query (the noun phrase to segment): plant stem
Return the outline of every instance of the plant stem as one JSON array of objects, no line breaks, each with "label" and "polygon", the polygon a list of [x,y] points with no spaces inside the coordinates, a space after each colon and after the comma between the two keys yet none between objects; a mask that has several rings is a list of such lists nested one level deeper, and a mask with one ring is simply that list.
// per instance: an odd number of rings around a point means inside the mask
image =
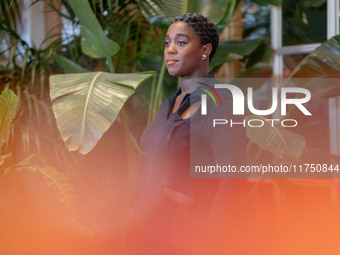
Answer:
[{"label": "plant stem", "polygon": [[136,34],[135,39],[133,42],[133,49],[131,65],[131,70],[133,70],[135,66],[136,62],[137,54],[139,43],[139,39],[140,31],[142,23],[142,21],[140,18],[138,21],[137,30]]},{"label": "plant stem", "polygon": [[259,149],[252,161],[250,165],[254,165],[257,159],[259,158],[263,151],[260,147]]},{"label": "plant stem", "polygon": [[185,0],[184,3],[183,8],[183,12],[182,13],[186,14],[188,11],[188,0]]},{"label": "plant stem", "polygon": [[156,111],[159,107],[161,103],[162,99],[162,90],[163,80],[165,72],[166,66],[165,67],[165,62],[163,59],[162,64],[162,65],[158,79],[157,86],[156,85],[155,101],[154,99],[155,104],[153,106],[152,118],[153,120],[156,114]]},{"label": "plant stem", "polygon": [[111,56],[106,56],[107,62],[109,69],[109,70],[111,73],[115,73],[114,67],[112,61]]},{"label": "plant stem", "polygon": [[139,57],[143,58],[147,53],[150,45],[151,38],[152,40],[152,35],[154,28],[154,27],[152,24],[149,28],[149,29],[144,45],[143,43],[143,47],[141,51],[141,56]]},{"label": "plant stem", "polygon": [[150,124],[152,120],[153,108],[154,103],[155,99],[155,90],[156,76],[153,77],[151,92],[150,102],[149,107],[148,116],[148,120],[147,124]]}]

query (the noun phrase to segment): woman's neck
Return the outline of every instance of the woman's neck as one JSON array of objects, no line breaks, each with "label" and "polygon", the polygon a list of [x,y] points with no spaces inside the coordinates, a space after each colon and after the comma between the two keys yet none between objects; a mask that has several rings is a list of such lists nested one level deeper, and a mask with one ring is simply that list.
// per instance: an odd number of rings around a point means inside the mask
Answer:
[{"label": "woman's neck", "polygon": [[205,70],[205,71],[189,77],[180,77],[179,79],[181,90],[181,91],[183,95],[192,93],[200,84],[196,82],[200,79],[207,77],[209,73],[209,69]]}]

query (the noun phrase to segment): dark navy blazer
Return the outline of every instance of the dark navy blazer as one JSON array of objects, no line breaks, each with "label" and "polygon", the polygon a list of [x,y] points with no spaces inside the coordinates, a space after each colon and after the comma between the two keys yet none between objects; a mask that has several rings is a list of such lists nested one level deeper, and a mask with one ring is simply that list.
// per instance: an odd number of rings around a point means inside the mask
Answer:
[{"label": "dark navy blazer", "polygon": [[[202,115],[200,107],[190,118],[182,119],[181,114],[193,103],[201,100],[201,94],[205,92],[200,87],[208,88],[201,86],[191,94],[186,94],[175,114],[171,112],[176,99],[181,92],[180,88],[170,97],[162,103],[154,120],[146,129],[141,138],[141,144],[142,152],[137,163],[137,195],[142,214],[150,231],[150,235],[162,235],[158,227],[162,226],[167,239],[172,240],[173,236],[181,236],[180,232],[193,234],[196,228],[203,228],[208,229],[214,225],[218,224],[218,221],[236,208],[240,201],[244,190],[245,179],[215,178],[190,178],[190,166],[199,165],[230,164],[238,167],[246,164],[246,151],[247,141],[245,129],[242,125],[231,127],[227,125],[222,125],[212,128],[212,122],[214,118],[232,119],[237,122],[242,122],[243,116],[232,116],[232,95],[226,90],[217,90],[223,104],[223,107],[214,103],[208,95],[208,115]],[[219,83],[210,74],[204,82],[213,87],[215,83]]]}]

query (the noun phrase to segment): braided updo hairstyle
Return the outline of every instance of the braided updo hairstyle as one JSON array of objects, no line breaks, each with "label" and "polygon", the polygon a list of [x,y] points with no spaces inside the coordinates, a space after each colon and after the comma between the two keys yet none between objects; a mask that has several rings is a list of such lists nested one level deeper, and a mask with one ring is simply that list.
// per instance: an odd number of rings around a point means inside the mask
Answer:
[{"label": "braided updo hairstyle", "polygon": [[179,16],[172,20],[171,24],[177,22],[184,22],[191,26],[196,33],[200,38],[200,41],[202,45],[209,43],[213,44],[212,45],[212,49],[211,53],[209,57],[210,62],[215,53],[219,43],[219,37],[216,29],[213,23],[209,21],[206,17],[200,14],[196,14],[186,13],[188,14],[183,14]]}]

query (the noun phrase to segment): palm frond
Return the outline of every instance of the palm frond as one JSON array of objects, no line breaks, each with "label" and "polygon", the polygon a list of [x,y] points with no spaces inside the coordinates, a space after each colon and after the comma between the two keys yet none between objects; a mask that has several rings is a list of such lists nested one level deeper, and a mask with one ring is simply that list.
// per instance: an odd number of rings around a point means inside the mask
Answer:
[{"label": "palm frond", "polygon": [[[53,167],[47,165],[45,161],[36,155],[32,155],[27,158],[21,162],[14,166],[10,167],[5,170],[0,178],[0,187],[2,182],[12,174],[17,172],[21,173],[26,172],[31,172],[39,176],[45,182],[46,188],[52,190],[55,195],[60,202],[68,212],[68,216],[70,220],[74,222],[76,221],[76,217],[74,209],[76,196],[76,193],[72,185],[68,179],[66,175],[58,171]],[[16,195],[14,194],[6,194],[9,195]]]}]

